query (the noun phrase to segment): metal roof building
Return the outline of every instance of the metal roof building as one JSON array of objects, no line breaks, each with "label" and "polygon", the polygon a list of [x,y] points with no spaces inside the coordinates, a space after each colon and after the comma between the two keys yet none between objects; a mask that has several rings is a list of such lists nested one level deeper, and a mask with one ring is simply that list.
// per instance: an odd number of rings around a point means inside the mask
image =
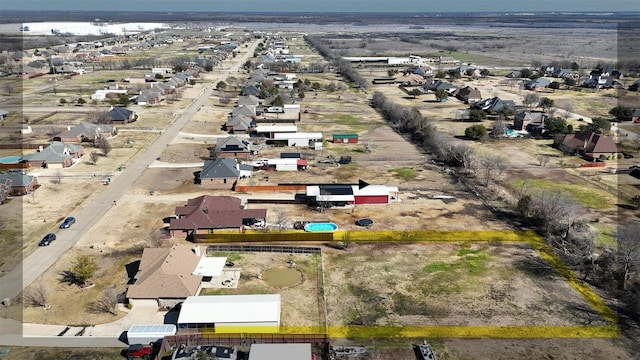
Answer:
[{"label": "metal roof building", "polygon": [[281,311],[281,299],[280,294],[267,294],[263,295],[224,295],[202,296],[189,296],[182,305],[177,323],[179,328],[213,328],[216,333],[275,333],[279,331]]}]

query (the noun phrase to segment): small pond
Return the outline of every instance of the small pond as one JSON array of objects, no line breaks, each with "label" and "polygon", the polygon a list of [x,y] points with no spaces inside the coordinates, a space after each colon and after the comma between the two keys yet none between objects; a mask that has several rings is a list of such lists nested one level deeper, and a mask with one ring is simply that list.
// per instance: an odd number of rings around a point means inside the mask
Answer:
[{"label": "small pond", "polygon": [[292,267],[284,266],[279,266],[271,268],[265,271],[260,275],[260,279],[266,284],[272,287],[282,288],[289,287],[299,284],[302,280],[302,273],[297,269]]}]

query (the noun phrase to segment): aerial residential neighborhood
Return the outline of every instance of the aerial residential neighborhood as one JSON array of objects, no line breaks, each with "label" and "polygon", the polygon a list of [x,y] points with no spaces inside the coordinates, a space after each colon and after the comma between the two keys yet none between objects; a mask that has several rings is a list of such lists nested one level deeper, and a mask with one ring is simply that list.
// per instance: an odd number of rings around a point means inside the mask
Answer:
[{"label": "aerial residential neighborhood", "polygon": [[398,359],[636,358],[639,343],[640,283],[640,113],[638,49],[633,46],[640,32],[618,33],[637,24],[637,13],[615,13],[619,27],[611,28],[609,14],[475,13],[446,16],[364,12],[359,22],[340,12],[327,16],[271,12],[258,15],[171,12],[125,13],[79,12],[78,18],[56,11],[50,20],[13,9],[14,20],[2,15],[0,67],[0,261],[0,358],[26,358],[325,360]]}]

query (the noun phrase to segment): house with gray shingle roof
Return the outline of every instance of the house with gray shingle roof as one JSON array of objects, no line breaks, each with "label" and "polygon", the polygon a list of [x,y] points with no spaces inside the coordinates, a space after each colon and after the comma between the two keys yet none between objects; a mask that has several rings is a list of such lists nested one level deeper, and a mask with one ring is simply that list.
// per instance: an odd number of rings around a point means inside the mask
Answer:
[{"label": "house with gray shingle roof", "polygon": [[211,157],[214,158],[227,158],[249,160],[250,156],[258,153],[259,147],[246,139],[242,139],[235,136],[227,136],[229,137],[217,139],[216,145],[209,148]]},{"label": "house with gray shingle roof", "polygon": [[495,114],[501,111],[506,107],[512,110],[515,109],[515,102],[512,100],[503,100],[498,97],[487,99],[479,101],[473,104],[473,108],[482,110],[490,114]]},{"label": "house with gray shingle roof", "polygon": [[214,189],[231,189],[235,186],[240,174],[237,161],[235,159],[227,158],[217,158],[219,159],[205,161],[202,171],[199,172],[197,176],[197,180],[203,188]]},{"label": "house with gray shingle roof", "polygon": [[254,119],[250,117],[242,115],[234,115],[229,118],[225,124],[225,128],[228,132],[236,134],[245,134],[254,128],[256,123]]},{"label": "house with gray shingle roof", "polygon": [[58,142],[53,142],[47,147],[32,154],[23,156],[23,160],[29,161],[30,166],[35,167],[41,167],[64,168],[73,165],[75,159],[79,159],[83,154],[83,150],[81,145],[77,144]]},{"label": "house with gray shingle roof", "polygon": [[93,142],[100,137],[106,138],[117,135],[117,131],[114,126],[106,124],[95,124],[86,122],[82,122],[72,128],[70,128],[65,132],[58,134],[53,137],[54,141],[69,143]]},{"label": "house with gray shingle roof", "polygon": [[8,194],[13,195],[25,195],[37,189],[39,186],[37,179],[37,177],[29,175],[24,174],[17,171],[11,171],[4,173],[0,174],[0,183],[7,187]]},{"label": "house with gray shingle roof", "polygon": [[253,95],[248,95],[246,96],[240,96],[237,103],[238,107],[240,106],[244,106],[248,107],[254,111],[255,114],[256,108],[256,107],[260,105],[261,101],[259,98]]},{"label": "house with gray shingle roof", "polygon": [[136,121],[137,115],[132,111],[123,107],[113,107],[107,114],[109,120],[114,124],[125,124]]},{"label": "house with gray shingle roof", "polygon": [[520,131],[525,130],[531,133],[537,133],[541,132],[544,128],[545,121],[549,116],[542,112],[536,112],[525,111],[514,114],[514,122],[513,129]]},{"label": "house with gray shingle roof", "polygon": [[260,89],[258,89],[258,87],[254,85],[249,85],[241,89],[241,95],[247,96],[245,95],[251,95],[258,96],[259,92],[260,94]]},{"label": "house with gray shingle roof", "polygon": [[240,105],[242,106],[235,107],[231,112],[231,116],[243,115],[244,116],[251,118],[255,117],[256,115],[255,111],[253,110],[249,107],[245,105]]},{"label": "house with gray shingle roof", "polygon": [[540,91],[545,89],[550,85],[551,81],[545,78],[542,77],[531,80],[525,81],[523,83],[525,88],[529,90]]}]

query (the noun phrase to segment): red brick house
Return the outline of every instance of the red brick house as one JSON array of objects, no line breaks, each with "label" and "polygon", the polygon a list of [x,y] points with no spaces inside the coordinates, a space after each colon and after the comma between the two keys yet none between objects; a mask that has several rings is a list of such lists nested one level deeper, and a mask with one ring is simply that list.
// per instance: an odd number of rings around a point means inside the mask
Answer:
[{"label": "red brick house", "polygon": [[267,209],[243,209],[240,198],[229,196],[216,196],[204,195],[193,199],[189,199],[186,205],[176,207],[175,214],[176,218],[171,219],[169,229],[172,236],[185,233],[188,238],[194,234],[208,234],[220,230],[234,230],[241,231],[245,223],[253,223],[257,221],[266,221]]},{"label": "red brick house", "polygon": [[591,160],[600,159],[604,160],[618,155],[618,149],[612,137],[599,134],[591,131],[578,133],[565,135],[558,137],[554,140],[554,144],[561,150],[566,153],[579,154]]}]

